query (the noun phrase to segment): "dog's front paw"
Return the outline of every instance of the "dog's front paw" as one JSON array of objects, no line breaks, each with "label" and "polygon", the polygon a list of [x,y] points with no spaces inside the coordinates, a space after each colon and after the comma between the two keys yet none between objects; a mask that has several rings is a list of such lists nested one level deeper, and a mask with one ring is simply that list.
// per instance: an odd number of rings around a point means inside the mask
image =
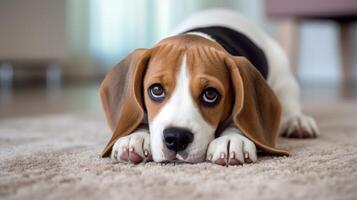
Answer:
[{"label": "dog's front paw", "polygon": [[257,161],[256,147],[254,143],[245,137],[237,133],[230,133],[217,138],[210,143],[208,148],[207,155],[207,160],[220,165],[237,165],[245,163],[252,163]]},{"label": "dog's front paw", "polygon": [[150,142],[150,138],[149,134],[147,130],[138,130],[133,133],[127,136],[121,138],[116,141],[112,149],[111,156],[112,160],[127,163],[127,162],[137,164],[141,162],[151,160]]},{"label": "dog's front paw", "polygon": [[316,123],[314,119],[313,118],[302,114],[302,115],[295,116],[288,119],[284,122],[280,130],[280,135],[284,137],[293,138],[311,138],[316,137],[319,135],[319,131]]}]

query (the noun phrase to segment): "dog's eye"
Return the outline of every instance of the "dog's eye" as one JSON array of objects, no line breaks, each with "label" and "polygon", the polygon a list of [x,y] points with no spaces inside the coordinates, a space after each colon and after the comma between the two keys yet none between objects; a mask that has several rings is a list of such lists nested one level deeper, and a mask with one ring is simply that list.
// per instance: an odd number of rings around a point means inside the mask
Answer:
[{"label": "dog's eye", "polygon": [[219,94],[217,90],[214,88],[210,87],[206,89],[205,89],[202,94],[201,101],[204,106],[213,106],[218,102],[219,98]]},{"label": "dog's eye", "polygon": [[156,83],[152,85],[149,88],[148,93],[151,99],[154,101],[160,102],[161,101],[165,98],[165,91],[161,84]]}]

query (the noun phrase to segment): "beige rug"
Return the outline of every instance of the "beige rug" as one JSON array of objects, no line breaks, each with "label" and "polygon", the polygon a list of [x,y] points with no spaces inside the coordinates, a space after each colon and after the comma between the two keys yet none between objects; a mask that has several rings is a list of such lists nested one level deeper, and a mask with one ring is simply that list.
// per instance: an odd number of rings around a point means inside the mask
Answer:
[{"label": "beige rug", "polygon": [[27,118],[18,118],[11,120],[1,120],[0,125],[0,199],[144,199],[249,199],[357,199],[357,103],[345,101],[337,103],[313,103],[306,106],[306,111],[316,117],[322,133],[321,138],[308,140],[295,140],[279,139],[279,145],[288,148],[291,152],[291,157],[260,158],[258,163],[235,167],[223,167],[207,163],[195,164],[161,164],[149,163],[136,166],[123,164],[112,164],[110,160],[100,158],[99,153],[107,141],[110,135],[103,118],[99,115],[79,114],[72,114]]}]

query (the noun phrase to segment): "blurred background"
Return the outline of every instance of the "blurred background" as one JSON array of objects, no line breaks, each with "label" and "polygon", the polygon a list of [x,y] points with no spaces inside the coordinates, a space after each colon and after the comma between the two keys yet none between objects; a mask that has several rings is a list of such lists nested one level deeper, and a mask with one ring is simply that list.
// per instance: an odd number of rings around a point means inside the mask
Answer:
[{"label": "blurred background", "polygon": [[356,98],[357,56],[357,27],[355,23],[357,12],[357,1],[352,0],[184,0],[56,0],[0,0],[0,119],[7,118],[68,112],[101,112],[98,94],[98,87],[106,72],[116,63],[134,49],[151,46],[167,35],[187,16],[201,10],[220,7],[236,10],[246,16],[280,42],[286,50],[291,60],[294,71],[302,87],[302,97],[304,101],[336,101]]}]

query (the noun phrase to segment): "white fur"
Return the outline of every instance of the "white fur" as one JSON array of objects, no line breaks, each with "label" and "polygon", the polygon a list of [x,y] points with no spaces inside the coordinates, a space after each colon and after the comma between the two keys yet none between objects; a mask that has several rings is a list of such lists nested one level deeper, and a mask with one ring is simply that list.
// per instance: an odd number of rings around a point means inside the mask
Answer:
[{"label": "white fur", "polygon": [[[126,162],[128,161],[122,160],[121,160],[120,156],[124,153],[128,152],[129,153],[130,153],[129,149],[133,148],[134,152],[141,156],[143,158],[148,157],[146,156],[151,155],[150,150],[150,137],[149,133],[147,129],[140,129],[135,131],[129,135],[121,138],[117,140],[113,146],[112,150],[111,157],[113,161]],[[144,151],[147,151],[148,155],[145,155]]]},{"label": "white fur", "polygon": [[[204,160],[207,148],[210,141],[214,139],[214,135],[215,129],[208,123],[204,119],[191,95],[189,87],[190,79],[187,67],[186,56],[184,56],[176,80],[176,85],[171,97],[170,98],[151,122],[149,122],[150,126],[151,148],[154,161],[160,162],[162,161],[171,160],[175,158],[188,162],[198,162]],[[181,152],[175,153],[167,149],[163,142],[163,130],[169,127],[180,127],[188,129],[194,134],[194,138],[187,148]]]},{"label": "white fur", "polygon": [[268,61],[269,69],[269,74],[267,80],[268,83],[277,96],[282,106],[283,110],[280,128],[280,132],[284,131],[286,127],[289,131],[287,135],[291,134],[296,124],[302,124],[306,130],[311,130],[317,134],[319,134],[315,121],[310,117],[303,114],[301,108],[299,97],[299,86],[291,71],[289,61],[287,56],[279,44],[259,28],[249,21],[248,19],[236,12],[223,9],[212,9],[195,14],[189,17],[178,26],[174,33],[175,34],[181,33],[193,28],[209,26],[224,26],[243,33],[265,52]]},{"label": "white fur", "polygon": [[195,35],[206,38],[207,39],[213,41],[215,41],[212,37],[207,34],[199,32],[189,32],[185,34]]},{"label": "white fur", "polygon": [[242,164],[245,163],[244,154],[248,153],[249,157],[252,162],[256,162],[257,160],[256,148],[255,144],[244,136],[238,128],[230,127],[232,128],[228,128],[222,132],[221,136],[217,138],[211,142],[207,151],[207,160],[214,162],[221,158],[222,152],[225,156],[224,158],[226,164],[229,164],[234,154],[235,158]]}]

